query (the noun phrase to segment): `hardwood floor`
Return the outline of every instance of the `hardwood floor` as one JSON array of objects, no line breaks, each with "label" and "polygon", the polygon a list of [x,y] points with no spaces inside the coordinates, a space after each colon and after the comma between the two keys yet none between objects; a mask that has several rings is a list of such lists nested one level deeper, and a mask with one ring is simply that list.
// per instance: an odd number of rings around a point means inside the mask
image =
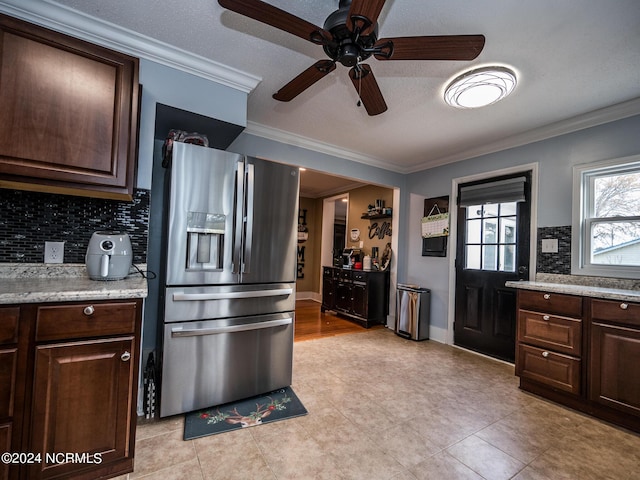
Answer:
[{"label": "hardwood floor", "polygon": [[364,332],[371,329],[385,328],[381,325],[373,326],[367,329],[356,323],[338,316],[331,312],[322,313],[320,307],[320,303],[312,300],[300,300],[296,302],[296,316],[295,320],[294,341],[301,341],[321,338],[344,334]]}]

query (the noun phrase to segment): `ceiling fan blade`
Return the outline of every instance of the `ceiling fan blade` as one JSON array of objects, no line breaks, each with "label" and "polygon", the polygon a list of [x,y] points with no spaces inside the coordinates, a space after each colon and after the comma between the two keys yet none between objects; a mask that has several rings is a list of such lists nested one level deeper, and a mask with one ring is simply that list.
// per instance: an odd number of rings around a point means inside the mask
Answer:
[{"label": "ceiling fan blade", "polygon": [[259,0],[217,0],[222,7],[292,34],[314,43],[323,45],[330,43],[333,39],[331,33],[320,27],[276,7]]},{"label": "ceiling fan blade", "polygon": [[291,100],[315,83],[336,69],[335,62],[328,60],[320,60],[300,74],[284,86],[277,92],[273,94],[273,98],[280,101],[287,102]]},{"label": "ceiling fan blade", "polygon": [[368,35],[374,29],[381,11],[385,3],[385,0],[353,0],[351,4],[347,18],[347,28],[354,32],[354,18],[363,17],[367,18],[370,23],[355,21],[355,27],[360,26],[362,35]]},{"label": "ceiling fan blade", "polygon": [[381,51],[374,53],[376,59],[381,60],[474,60],[481,52],[485,43],[485,37],[481,35],[454,35],[450,36],[424,36],[387,38],[379,39],[374,46]]},{"label": "ceiling fan blade", "polygon": [[371,69],[368,64],[360,64],[349,71],[349,75],[362,103],[370,116],[381,114],[387,110],[387,106]]}]

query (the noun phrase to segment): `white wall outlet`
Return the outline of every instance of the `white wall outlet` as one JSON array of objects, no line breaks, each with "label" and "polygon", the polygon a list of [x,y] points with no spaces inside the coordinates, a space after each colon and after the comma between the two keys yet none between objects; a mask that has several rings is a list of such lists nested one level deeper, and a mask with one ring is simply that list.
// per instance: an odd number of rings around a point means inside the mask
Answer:
[{"label": "white wall outlet", "polygon": [[542,253],[558,253],[558,239],[542,239],[541,249]]},{"label": "white wall outlet", "polygon": [[50,242],[45,242],[44,259],[44,263],[49,263],[53,264],[58,263],[63,263],[64,257],[64,242]]}]

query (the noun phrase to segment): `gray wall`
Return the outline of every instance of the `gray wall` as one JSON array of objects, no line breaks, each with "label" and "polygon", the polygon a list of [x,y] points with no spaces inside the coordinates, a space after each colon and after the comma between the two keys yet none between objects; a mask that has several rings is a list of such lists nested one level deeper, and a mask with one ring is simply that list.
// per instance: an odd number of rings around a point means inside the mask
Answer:
[{"label": "gray wall", "polygon": [[425,198],[451,194],[452,180],[458,178],[531,163],[539,163],[539,183],[537,213],[537,227],[569,226],[572,221],[572,166],[591,162],[628,156],[640,153],[640,115],[567,134],[515,148],[439,167],[408,175],[406,187],[409,200],[409,223],[399,256],[405,265],[403,278],[399,276],[399,281],[419,284],[432,290],[432,308],[431,312],[432,338],[444,341],[447,328],[449,287],[449,262],[453,249],[446,258],[421,257],[420,219],[423,215],[423,203]]}]

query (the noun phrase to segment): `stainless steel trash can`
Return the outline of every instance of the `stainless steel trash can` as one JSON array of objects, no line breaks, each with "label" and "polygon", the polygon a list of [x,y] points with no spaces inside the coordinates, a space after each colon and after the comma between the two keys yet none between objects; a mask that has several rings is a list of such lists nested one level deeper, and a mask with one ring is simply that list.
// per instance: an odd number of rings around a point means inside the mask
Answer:
[{"label": "stainless steel trash can", "polygon": [[418,341],[429,339],[430,301],[430,290],[415,285],[399,284],[397,286],[396,319],[395,333],[402,337]]}]

